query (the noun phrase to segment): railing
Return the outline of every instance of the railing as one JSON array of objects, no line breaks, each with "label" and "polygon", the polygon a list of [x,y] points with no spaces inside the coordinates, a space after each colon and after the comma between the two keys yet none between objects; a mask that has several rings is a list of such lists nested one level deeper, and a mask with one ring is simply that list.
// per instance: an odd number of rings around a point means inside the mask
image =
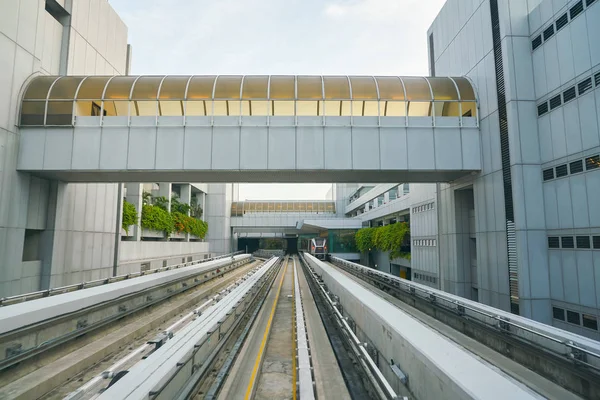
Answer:
[{"label": "railing", "polygon": [[0,298],[0,306],[4,306],[51,296],[62,294],[84,289],[100,286],[125,280],[137,277],[166,271],[200,264],[202,263],[234,256],[245,253],[244,251],[237,251],[237,252],[215,257],[208,258],[201,260],[192,261],[144,271],[137,272],[101,279],[84,282],[45,290],[27,293],[8,297]]},{"label": "railing", "polygon": [[331,256],[331,261],[335,264],[358,271],[362,274],[377,278],[414,297],[420,298],[464,317],[470,318],[488,326],[526,342],[536,345],[547,351],[571,361],[578,366],[585,367],[597,374],[600,370],[600,343],[582,336],[578,335],[488,306],[419,284],[336,257]]}]

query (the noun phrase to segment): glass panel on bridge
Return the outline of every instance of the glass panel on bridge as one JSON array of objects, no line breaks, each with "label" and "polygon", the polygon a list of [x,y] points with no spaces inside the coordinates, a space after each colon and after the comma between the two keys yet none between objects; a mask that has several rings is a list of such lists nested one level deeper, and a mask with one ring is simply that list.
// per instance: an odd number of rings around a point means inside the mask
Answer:
[{"label": "glass panel on bridge", "polygon": [[[477,104],[473,88],[466,78],[417,77],[305,76],[168,76],[66,77],[61,78],[45,76],[34,78],[26,90],[22,102],[21,125],[72,125],[77,117],[148,116],[263,116],[318,116],[337,117],[341,116],[368,117],[477,117]],[[75,105],[68,106],[71,100],[75,101]]]}]

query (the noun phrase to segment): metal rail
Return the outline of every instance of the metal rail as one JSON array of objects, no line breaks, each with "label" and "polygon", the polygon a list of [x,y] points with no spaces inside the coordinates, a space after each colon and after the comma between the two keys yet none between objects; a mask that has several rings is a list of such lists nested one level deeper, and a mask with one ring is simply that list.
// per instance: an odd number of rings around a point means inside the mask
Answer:
[{"label": "metal rail", "polygon": [[596,373],[600,372],[600,343],[572,333],[536,322],[510,313],[461,298],[457,296],[403,279],[387,273],[370,268],[336,257],[331,256],[331,261],[336,265],[358,272],[371,278],[375,278],[402,291],[411,296],[416,297],[451,311],[459,316],[473,319],[495,330],[499,330],[506,334],[541,347],[550,352],[581,367],[585,367]]},{"label": "metal rail", "polygon": [[311,356],[307,334],[301,295],[295,258],[293,258],[294,274],[294,303],[296,338],[297,366],[297,370],[292,373],[297,373],[300,399],[303,400],[315,400],[314,382],[312,373]]},{"label": "metal rail", "polygon": [[0,306],[6,306],[23,302],[80,290],[109,284],[133,278],[171,270],[186,267],[193,266],[215,260],[226,258],[245,253],[244,250],[220,256],[199,260],[176,264],[164,267],[143,271],[120,275],[102,279],[95,280],[44,290],[27,293],[0,298]]},{"label": "metal rail", "polygon": [[273,258],[256,269],[242,282],[229,293],[191,323],[149,357],[135,366],[118,382],[101,395],[99,399],[130,398],[172,399],[178,397],[199,379],[198,375],[209,370],[210,359],[218,349],[219,345],[223,343],[228,332],[235,328],[236,324],[251,306],[253,298],[262,291],[272,274],[279,259]]},{"label": "metal rail", "polygon": [[373,360],[365,347],[365,343],[361,342],[348,323],[347,320],[338,309],[338,302],[334,301],[325,289],[322,281],[301,253],[300,258],[303,264],[306,268],[311,278],[317,285],[322,296],[326,299],[326,303],[333,312],[339,324],[350,341],[352,349],[366,373],[367,376],[373,385],[379,397],[384,400],[389,399],[400,399],[385,377],[379,369]]},{"label": "metal rail", "polygon": [[[125,282],[111,288],[92,288],[90,293],[68,293],[61,297],[53,297],[54,304],[21,303],[8,307],[0,308],[3,333],[0,336],[0,371],[21,361],[40,354],[49,349],[69,341],[74,338],[97,329],[131,314],[199,285],[250,261],[251,257],[240,256],[239,261],[232,257],[232,261],[216,261],[216,266],[196,267],[197,270],[184,271],[168,277],[152,277],[150,281],[142,283],[135,281]],[[41,314],[45,320],[38,319]]]}]

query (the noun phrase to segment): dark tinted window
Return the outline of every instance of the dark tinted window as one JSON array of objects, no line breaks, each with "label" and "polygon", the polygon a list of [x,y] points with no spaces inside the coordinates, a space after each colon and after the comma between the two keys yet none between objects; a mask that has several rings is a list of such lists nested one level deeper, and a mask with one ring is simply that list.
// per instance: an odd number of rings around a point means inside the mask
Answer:
[{"label": "dark tinted window", "polygon": [[564,321],[565,319],[565,310],[560,308],[554,307],[553,308],[553,318],[558,319]]},{"label": "dark tinted window", "polygon": [[568,17],[567,12],[557,19],[556,24],[556,29],[557,31],[564,27],[568,22]]},{"label": "dark tinted window", "polygon": [[599,168],[600,166],[600,157],[599,155],[595,155],[597,156],[594,156],[586,158],[586,170],[590,170]]},{"label": "dark tinted window", "polygon": [[579,313],[568,310],[567,311],[567,321],[570,323],[580,325],[580,315]]},{"label": "dark tinted window", "polygon": [[569,165],[570,173],[573,174],[578,173],[583,171],[583,161],[581,160],[576,160],[578,161],[571,162]]},{"label": "dark tinted window", "polygon": [[573,19],[583,11],[583,1],[581,0],[573,6],[570,10],[570,18]]},{"label": "dark tinted window", "polygon": [[574,240],[572,236],[563,236],[565,237],[561,237],[562,248],[574,248]]},{"label": "dark tinted window", "polygon": [[583,314],[582,317],[583,326],[590,329],[597,330],[598,330],[598,324],[597,319],[595,316]]},{"label": "dark tinted window", "polygon": [[558,237],[548,237],[548,247],[551,248],[560,248],[559,239]]},{"label": "dark tinted window", "polygon": [[556,176],[557,178],[566,176],[568,175],[567,166],[568,165],[564,164],[556,167]]},{"label": "dark tinted window", "polygon": [[590,237],[588,236],[577,236],[576,239],[577,248],[585,249],[589,249],[590,247]]}]

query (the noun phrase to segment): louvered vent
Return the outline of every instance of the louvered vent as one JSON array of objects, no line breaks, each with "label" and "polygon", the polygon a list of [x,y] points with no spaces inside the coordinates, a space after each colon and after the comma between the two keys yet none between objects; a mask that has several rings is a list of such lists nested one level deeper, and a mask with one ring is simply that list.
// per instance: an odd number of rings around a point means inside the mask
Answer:
[{"label": "louvered vent", "polygon": [[592,238],[593,244],[593,248],[596,249],[600,249],[600,236],[593,236]]},{"label": "louvered vent", "polygon": [[581,0],[573,6],[569,11],[571,20],[581,13],[583,10],[583,0]]},{"label": "louvered vent", "polygon": [[556,167],[556,177],[558,178],[563,177],[568,175],[567,166],[568,165],[564,164]]},{"label": "louvered vent", "polygon": [[565,237],[561,237],[561,240],[562,248],[574,248],[574,240],[572,236],[563,236]]},{"label": "louvered vent", "polygon": [[511,312],[519,314],[519,291],[518,268],[516,246],[516,232],[514,220],[514,212],[512,188],[512,181],[510,155],[510,149],[506,103],[505,82],[503,67],[503,61],[498,4],[498,0],[490,0],[490,6],[493,44],[496,79],[498,108],[500,131],[501,158],[503,178],[505,211],[506,222],[509,283],[509,290],[511,305]]},{"label": "louvered vent", "polygon": [[548,247],[551,248],[560,248],[560,246],[559,237],[548,237]]},{"label": "louvered vent", "polygon": [[572,162],[569,164],[570,174],[573,174],[583,172],[583,164],[582,160],[579,160]]},{"label": "louvered vent", "polygon": [[543,37],[544,41],[548,41],[547,40],[554,35],[554,25],[551,25],[543,31]]},{"label": "louvered vent", "polygon": [[542,37],[543,36],[539,35],[537,37],[532,40],[532,50],[534,50],[541,46],[542,42]]},{"label": "louvered vent", "polygon": [[596,87],[600,86],[600,73],[597,73],[595,76],[595,83]]},{"label": "louvered vent", "polygon": [[550,102],[550,110],[552,110],[558,107],[562,104],[562,99],[560,94],[550,99],[549,104]]},{"label": "louvered vent", "polygon": [[588,236],[576,236],[576,244],[578,249],[589,249],[590,247],[590,237]]},{"label": "louvered vent", "polygon": [[600,155],[596,155],[591,157],[586,158],[585,162],[586,164],[586,170],[591,170],[595,169],[600,168]]},{"label": "louvered vent", "polygon": [[586,0],[586,6],[588,7],[593,4],[596,0]]},{"label": "louvered vent", "polygon": [[572,87],[568,89],[563,92],[563,102],[566,103],[576,98],[576,90],[574,85],[573,87]]},{"label": "louvered vent", "polygon": [[543,104],[538,105],[538,116],[540,116],[546,114],[548,111],[548,102],[541,103]]},{"label": "louvered vent", "polygon": [[554,179],[554,169],[552,168],[550,168],[543,171],[543,180],[545,181],[549,180]]},{"label": "louvered vent", "polygon": [[556,24],[556,31],[558,31],[566,25],[568,24],[568,14],[566,13],[557,19]]},{"label": "louvered vent", "polygon": [[592,89],[592,77],[588,78],[578,84],[578,91],[580,96],[588,91]]}]

